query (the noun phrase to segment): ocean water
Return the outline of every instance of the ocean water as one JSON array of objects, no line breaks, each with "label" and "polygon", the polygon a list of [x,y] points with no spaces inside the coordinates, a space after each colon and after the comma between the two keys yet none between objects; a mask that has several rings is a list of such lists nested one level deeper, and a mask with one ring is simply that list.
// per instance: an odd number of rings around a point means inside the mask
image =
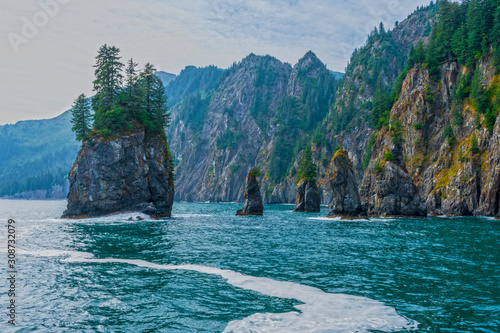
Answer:
[{"label": "ocean water", "polygon": [[[100,218],[76,220],[60,220],[66,201],[0,201],[0,243],[2,279],[0,283],[0,332],[318,332],[500,332],[500,222],[484,218],[373,219],[369,221],[342,221],[325,219],[326,209],[318,214],[292,213],[293,206],[282,205],[266,206],[264,217],[234,217],[235,212],[242,205],[232,204],[175,203],[172,218],[155,222],[136,212]],[[7,240],[9,218],[15,219],[16,251],[16,326],[8,324],[9,289]]]}]

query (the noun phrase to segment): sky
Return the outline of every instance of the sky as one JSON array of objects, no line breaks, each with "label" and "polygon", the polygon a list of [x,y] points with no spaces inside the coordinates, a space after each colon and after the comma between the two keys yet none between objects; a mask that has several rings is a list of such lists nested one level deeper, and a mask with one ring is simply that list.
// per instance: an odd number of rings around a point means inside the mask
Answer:
[{"label": "sky", "polygon": [[14,123],[20,120],[52,118],[69,109],[79,93],[92,94],[93,67],[98,48],[104,44],[120,47],[123,62],[132,57],[141,65],[151,61],[159,70],[177,74],[188,65],[202,67],[210,65],[227,68],[251,53],[262,55],[268,54],[293,65],[310,49],[332,70],[343,72],[354,49],[363,45],[369,32],[382,21],[387,28],[392,28],[395,22],[403,20],[420,5],[427,5],[431,0],[248,0],[58,0],[0,0],[0,124]]}]

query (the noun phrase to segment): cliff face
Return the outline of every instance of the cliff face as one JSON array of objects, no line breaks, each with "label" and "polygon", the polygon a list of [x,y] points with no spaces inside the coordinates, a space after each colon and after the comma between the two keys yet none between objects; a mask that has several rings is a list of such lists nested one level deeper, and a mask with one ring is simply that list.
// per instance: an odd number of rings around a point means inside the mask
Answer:
[{"label": "cliff face", "polygon": [[[262,191],[265,202],[294,202],[296,193],[295,181],[286,195],[279,193],[274,195],[276,179],[279,185],[284,177],[289,166],[293,164],[294,151],[300,140],[308,137],[318,123],[322,120],[328,109],[328,99],[333,96],[335,89],[333,76],[312,52],[308,52],[294,67],[269,56],[250,55],[227,71],[223,76],[220,84],[207,101],[207,106],[202,112],[202,121],[198,128],[192,125],[190,119],[182,120],[183,105],[172,108],[172,123],[177,125],[170,127],[169,134],[177,162],[176,171],[177,186],[175,198],[181,201],[235,201],[242,202],[244,198],[244,184],[246,176],[252,166],[258,165],[265,175],[262,181]],[[319,90],[324,95],[316,95]],[[313,87],[319,88],[313,91]]]},{"label": "cliff face", "polygon": [[[400,125],[401,145],[397,159],[403,173],[402,178],[410,192],[416,191],[414,198],[422,198],[426,204],[428,213],[434,215],[478,215],[495,216],[499,211],[499,200],[500,162],[499,147],[500,131],[498,118],[491,132],[486,128],[484,110],[478,110],[469,97],[458,103],[454,96],[460,75],[464,75],[469,69],[459,66],[454,60],[441,65],[440,81],[434,82],[429,76],[427,70],[418,65],[410,70],[405,80],[398,100],[391,110],[391,122],[397,121]],[[374,166],[384,164],[384,154],[394,150],[395,130],[389,127],[377,132],[377,141],[372,152],[372,159],[363,183],[368,187],[378,183]],[[485,88],[494,93],[498,90],[499,77],[495,75],[495,71],[491,58],[488,57],[477,62],[476,71],[480,71]],[[472,148],[474,140],[477,144],[477,149]],[[383,175],[387,168],[383,165]]]},{"label": "cliff face", "polygon": [[68,206],[62,217],[98,216],[123,211],[140,211],[155,217],[170,217],[174,194],[174,187],[171,163],[165,138],[159,135],[150,138],[143,130],[137,130],[128,135],[113,139],[107,140],[92,138],[84,142],[69,175],[70,187],[68,197]]},{"label": "cliff face", "polygon": [[[359,49],[355,50],[347,66],[345,75],[336,93],[335,101],[324,119],[320,130],[317,135],[321,134],[321,139],[316,141],[313,136],[313,154],[314,162],[319,166],[319,176],[318,185],[321,195],[323,205],[330,205],[334,197],[330,183],[331,158],[337,147],[348,151],[358,183],[364,178],[363,161],[367,148],[368,142],[373,130],[370,124],[378,87],[383,91],[387,92],[404,69],[409,51],[412,45],[416,45],[419,40],[427,40],[435,14],[435,5],[430,7],[416,11],[390,31],[378,30],[371,33],[365,45]],[[296,180],[292,172],[287,175],[286,179],[275,186],[272,195],[268,197],[269,203],[293,203],[296,194],[294,186]],[[299,154],[295,159],[294,168],[298,168]]]}]

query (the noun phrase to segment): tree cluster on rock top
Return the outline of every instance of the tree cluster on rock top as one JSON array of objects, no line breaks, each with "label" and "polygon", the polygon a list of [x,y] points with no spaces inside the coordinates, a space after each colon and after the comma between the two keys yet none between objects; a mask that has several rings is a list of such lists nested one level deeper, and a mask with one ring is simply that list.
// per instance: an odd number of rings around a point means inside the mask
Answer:
[{"label": "tree cluster on rock top", "polygon": [[168,111],[166,91],[161,78],[155,75],[156,70],[152,64],[147,63],[141,72],[136,71],[138,64],[131,59],[127,62],[124,77],[123,72],[124,64],[120,62],[119,49],[113,46],[102,45],[96,57],[94,87],[95,95],[91,101],[93,112],[93,129],[91,125],[90,104],[85,95],[81,94],[75,101],[72,111],[73,130],[76,134],[78,140],[84,140],[92,136],[108,137],[131,132],[135,123],[145,127],[147,131],[158,133],[164,133],[164,127],[168,125],[170,116]]}]

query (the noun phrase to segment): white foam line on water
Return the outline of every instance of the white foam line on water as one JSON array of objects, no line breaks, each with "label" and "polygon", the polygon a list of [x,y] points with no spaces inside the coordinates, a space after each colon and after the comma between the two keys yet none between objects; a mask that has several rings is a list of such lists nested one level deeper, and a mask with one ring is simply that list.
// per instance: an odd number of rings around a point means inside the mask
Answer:
[{"label": "white foam line on water", "polygon": [[365,219],[343,219],[340,217],[329,218],[327,217],[310,217],[306,219],[312,220],[327,221],[346,222],[369,222],[369,220]]},{"label": "white foam line on water", "polygon": [[386,218],[387,219],[381,218],[372,218],[368,219],[364,218],[356,219],[341,219],[343,218],[337,216],[332,218],[326,217],[309,217],[306,219],[313,220],[324,221],[328,221],[333,222],[331,221],[340,222],[385,222],[394,221],[394,219]]},{"label": "white foam line on water", "polygon": [[374,330],[389,332],[400,330],[416,330],[419,324],[399,315],[394,308],[387,306],[382,303],[368,298],[343,294],[331,294],[316,288],[291,282],[277,281],[269,278],[255,277],[233,271],[198,265],[169,265],[157,264],[138,259],[116,259],[112,258],[96,259],[91,253],[73,251],[45,250],[35,252],[23,251],[19,252],[24,254],[47,257],[68,256],[62,261],[74,263],[80,262],[95,263],[116,263],[133,265],[146,268],[162,270],[187,270],[207,274],[220,276],[230,284],[236,287],[257,292],[267,296],[297,300],[303,303],[295,306],[298,312],[278,313],[258,313],[242,319],[233,321],[228,324],[224,332],[271,332],[275,333],[286,332],[351,332],[368,333]]},{"label": "white foam line on water", "polygon": [[206,214],[173,214],[172,217],[175,218],[185,218],[202,217],[210,217],[214,215]]}]

